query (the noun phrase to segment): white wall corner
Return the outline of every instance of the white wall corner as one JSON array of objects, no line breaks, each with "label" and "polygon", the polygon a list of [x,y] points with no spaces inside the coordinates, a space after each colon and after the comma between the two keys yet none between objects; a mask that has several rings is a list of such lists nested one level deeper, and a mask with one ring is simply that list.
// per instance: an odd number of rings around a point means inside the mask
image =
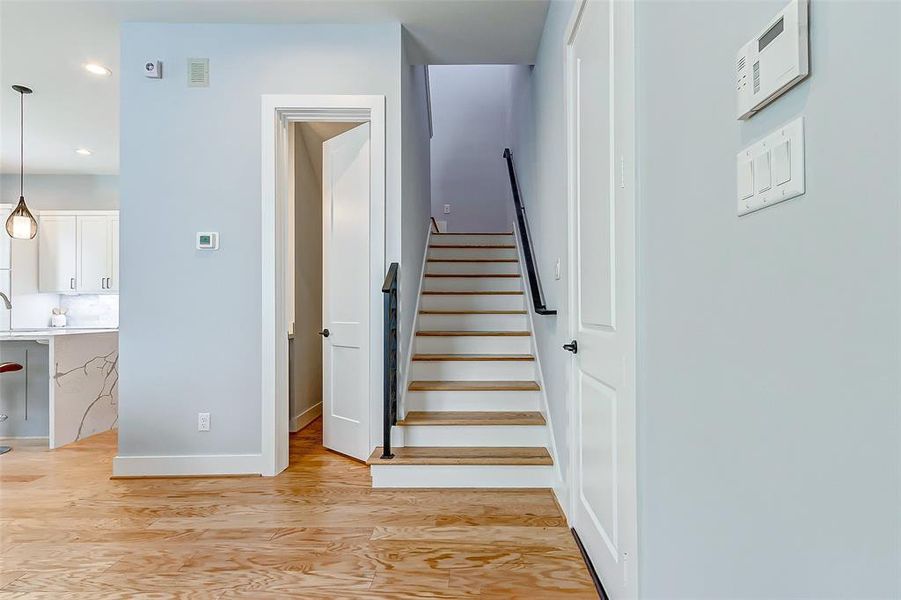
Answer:
[{"label": "white wall corner", "polygon": [[263,474],[263,454],[243,454],[237,455],[221,454],[219,455],[185,455],[163,456],[116,456],[113,461],[113,477],[144,477],[189,476],[252,475]]},{"label": "white wall corner", "polygon": [[322,415],[322,401],[312,406],[293,418],[289,422],[289,432],[294,433],[300,431]]}]

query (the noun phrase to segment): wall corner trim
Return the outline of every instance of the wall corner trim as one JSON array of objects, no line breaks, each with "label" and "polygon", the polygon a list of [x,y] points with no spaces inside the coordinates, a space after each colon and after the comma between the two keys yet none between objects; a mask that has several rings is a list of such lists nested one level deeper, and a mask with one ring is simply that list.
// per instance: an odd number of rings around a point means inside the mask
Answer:
[{"label": "wall corner trim", "polygon": [[204,476],[262,474],[262,454],[219,454],[217,455],[183,455],[161,456],[116,456],[113,461],[113,477],[188,476]]}]

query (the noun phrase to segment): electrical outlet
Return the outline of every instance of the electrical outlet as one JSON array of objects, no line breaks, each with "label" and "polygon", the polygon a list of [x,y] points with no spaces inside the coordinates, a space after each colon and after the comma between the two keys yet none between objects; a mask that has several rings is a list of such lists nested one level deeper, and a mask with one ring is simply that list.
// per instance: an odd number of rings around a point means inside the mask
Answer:
[{"label": "electrical outlet", "polygon": [[210,413],[198,413],[198,431],[210,431]]},{"label": "electrical outlet", "polygon": [[444,214],[450,214],[451,212],[451,205],[449,204],[444,204],[444,208],[443,210]]}]

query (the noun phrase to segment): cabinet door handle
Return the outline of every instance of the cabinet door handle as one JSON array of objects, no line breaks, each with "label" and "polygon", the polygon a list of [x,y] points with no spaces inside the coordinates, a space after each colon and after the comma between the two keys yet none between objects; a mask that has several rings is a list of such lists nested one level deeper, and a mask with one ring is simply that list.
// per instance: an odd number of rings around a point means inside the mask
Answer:
[{"label": "cabinet door handle", "polygon": [[102,289],[106,289],[106,278],[101,278],[101,287]]},{"label": "cabinet door handle", "polygon": [[70,289],[75,289],[75,285],[76,281],[74,277],[72,278],[70,278]]}]

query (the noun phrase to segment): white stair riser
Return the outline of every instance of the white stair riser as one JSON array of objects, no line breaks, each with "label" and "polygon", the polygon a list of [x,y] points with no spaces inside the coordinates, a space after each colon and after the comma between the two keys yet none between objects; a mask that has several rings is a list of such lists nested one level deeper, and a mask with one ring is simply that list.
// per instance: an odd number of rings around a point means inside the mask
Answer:
[{"label": "white stair riser", "polygon": [[415,352],[423,354],[454,353],[479,354],[526,354],[531,352],[531,338],[527,336],[416,336],[415,347]]},{"label": "white stair riser", "polygon": [[414,381],[434,381],[438,380],[447,381],[462,380],[466,381],[479,380],[506,381],[534,381],[536,377],[534,361],[412,361],[410,372],[410,379]]},{"label": "white stair riser", "polygon": [[496,466],[464,465],[400,465],[392,466],[372,465],[371,470],[373,488],[548,488],[554,486],[554,472],[552,466],[520,466],[500,465]]},{"label": "white stair riser", "polygon": [[470,274],[516,274],[520,273],[519,262],[428,262],[426,268],[426,273],[451,274],[457,273]]},{"label": "white stair riser", "polygon": [[513,234],[499,235],[456,234],[452,235],[433,234],[431,238],[432,243],[441,244],[470,245],[510,245],[515,243]]},{"label": "white stair riser", "polygon": [[426,277],[422,287],[426,291],[522,291],[521,277],[479,277],[475,278],[439,277]]},{"label": "white stair riser", "polygon": [[547,447],[546,426],[414,426],[403,426],[405,446],[411,447],[415,446],[426,447],[430,446],[449,447]]},{"label": "white stair riser", "polygon": [[429,254],[428,258],[441,259],[470,259],[474,258],[487,259],[487,258],[496,259],[500,258],[505,259],[517,258],[516,248],[480,248],[476,247],[468,248],[441,248],[432,246],[429,250]]},{"label": "white stair riser", "polygon": [[407,391],[404,402],[406,411],[540,411],[540,396],[538,391],[493,391],[479,392],[473,391],[465,392],[429,391],[419,392]]},{"label": "white stair riser", "polygon": [[502,331],[523,331],[528,328],[526,315],[520,314],[451,314],[447,315],[429,314],[419,314],[419,330],[461,331],[479,330]]},{"label": "white stair riser", "polygon": [[426,295],[421,296],[420,309],[425,310],[524,310],[524,295],[520,294],[490,295]]}]

